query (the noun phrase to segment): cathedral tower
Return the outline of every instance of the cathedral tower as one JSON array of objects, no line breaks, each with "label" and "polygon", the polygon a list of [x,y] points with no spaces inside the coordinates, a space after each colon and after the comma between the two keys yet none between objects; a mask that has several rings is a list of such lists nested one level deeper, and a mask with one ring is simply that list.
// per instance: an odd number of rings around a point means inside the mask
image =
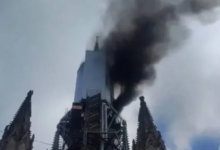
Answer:
[{"label": "cathedral tower", "polygon": [[10,124],[6,126],[1,140],[0,141],[0,150],[32,150],[33,146],[34,136],[33,134],[31,138],[31,133],[30,129],[31,125],[30,119],[31,115],[31,98],[33,94],[33,91],[29,91],[26,98],[25,99],[18,110],[13,120]]},{"label": "cathedral tower", "polygon": [[143,96],[141,96],[140,99],[141,103],[139,104],[141,105],[140,107],[138,119],[137,139],[136,143],[133,139],[132,146],[132,150],[166,150],[165,146],[160,133],[161,132],[157,131],[156,126],[154,125],[152,116],[147,106]]}]

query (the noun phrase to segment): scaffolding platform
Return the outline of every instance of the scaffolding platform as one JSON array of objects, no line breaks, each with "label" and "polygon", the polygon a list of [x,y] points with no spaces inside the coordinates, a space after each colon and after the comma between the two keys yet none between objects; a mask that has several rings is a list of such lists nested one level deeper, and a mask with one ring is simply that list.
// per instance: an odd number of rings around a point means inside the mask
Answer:
[{"label": "scaffolding platform", "polygon": [[108,101],[100,99],[102,94],[98,93],[91,96],[87,96],[87,98],[81,102],[81,109],[76,110],[72,109],[70,115],[66,115],[66,118],[64,117],[59,124],[60,129],[66,127],[60,132],[62,137],[66,143],[69,150],[129,150],[126,121],[122,118],[112,106]]}]

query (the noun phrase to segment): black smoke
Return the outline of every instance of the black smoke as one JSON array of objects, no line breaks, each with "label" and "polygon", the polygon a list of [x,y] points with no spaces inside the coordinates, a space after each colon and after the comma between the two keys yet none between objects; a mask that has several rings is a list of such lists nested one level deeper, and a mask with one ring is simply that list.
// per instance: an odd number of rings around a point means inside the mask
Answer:
[{"label": "black smoke", "polygon": [[121,85],[124,89],[118,97],[113,103],[114,108],[120,112],[121,112],[124,106],[128,105],[138,94],[137,87],[140,84],[146,81],[153,81],[156,76],[154,65],[168,53],[171,41],[170,30],[170,24],[178,23],[181,15],[188,14],[196,14],[206,10],[210,9],[219,4],[219,0],[191,0],[173,1],[176,3],[169,2],[165,0],[113,0],[110,2],[105,21],[111,20],[113,26],[108,35],[104,40],[102,49],[105,50],[109,61],[109,74],[110,78],[113,83]]}]

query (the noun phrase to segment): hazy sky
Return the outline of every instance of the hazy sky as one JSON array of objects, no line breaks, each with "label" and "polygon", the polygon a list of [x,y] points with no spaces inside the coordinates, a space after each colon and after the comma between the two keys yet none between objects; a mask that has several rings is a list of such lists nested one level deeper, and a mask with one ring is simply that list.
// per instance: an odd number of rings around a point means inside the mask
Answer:
[{"label": "hazy sky", "polygon": [[[0,93],[1,97],[0,102],[0,131],[4,130],[5,125],[9,124],[24,98],[30,89],[34,90],[32,109],[32,131],[36,136],[36,140],[52,143],[53,138],[57,123],[64,114],[66,108],[70,108],[74,97],[76,72],[80,63],[83,61],[86,48],[90,47],[90,42],[92,37],[101,24],[101,17],[105,8],[105,4],[103,0],[71,0],[39,0],[35,1],[25,0],[16,1],[6,0],[0,0]],[[203,25],[197,20],[193,18],[185,18],[184,23],[190,30],[190,36],[183,46],[176,48],[175,53],[171,54],[157,65],[157,80],[153,86],[145,87],[143,94],[153,115],[158,128],[161,130],[167,146],[171,150],[217,150],[220,145],[220,120],[219,116],[220,110],[220,43],[220,19],[210,24]],[[137,115],[140,101],[136,101],[126,108],[123,113],[123,117],[127,119],[130,139],[135,138],[137,125]],[[50,146],[36,142],[34,144],[34,150],[50,149]]]}]

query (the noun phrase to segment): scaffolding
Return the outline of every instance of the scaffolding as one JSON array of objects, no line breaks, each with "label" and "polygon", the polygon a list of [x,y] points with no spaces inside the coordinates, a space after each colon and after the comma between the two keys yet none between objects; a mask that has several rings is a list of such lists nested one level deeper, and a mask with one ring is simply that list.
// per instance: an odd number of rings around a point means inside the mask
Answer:
[{"label": "scaffolding", "polygon": [[84,150],[129,150],[127,132],[127,128],[126,123],[115,110],[107,101],[103,100],[101,100],[101,94],[99,93],[91,96],[87,96],[85,103],[84,123],[83,130],[83,144]]},{"label": "scaffolding", "polygon": [[[64,125],[63,131],[64,139],[65,139],[68,137],[68,134],[70,130],[70,128],[68,128],[68,124],[70,123],[71,115],[71,109],[69,112],[67,108],[65,114],[66,118],[65,119],[66,121]],[[65,150],[67,146],[66,145],[65,140],[64,141],[63,139],[62,150]]]},{"label": "scaffolding", "polygon": [[62,141],[62,146],[61,150],[66,150],[68,146],[67,143],[68,136],[70,131],[69,125],[71,118],[71,110],[66,109],[64,117],[62,118],[57,126],[58,130],[59,130],[59,134],[60,134],[63,140]]},{"label": "scaffolding", "polygon": [[126,122],[120,116],[110,103],[105,100],[102,100],[100,91],[91,92],[87,94],[87,98],[83,100],[81,104],[74,105],[75,108],[80,106],[80,110],[74,109],[68,111],[64,117],[63,117],[58,125],[60,134],[64,141],[63,145],[62,150],[66,150],[65,146],[68,147],[68,150],[129,150]]}]

